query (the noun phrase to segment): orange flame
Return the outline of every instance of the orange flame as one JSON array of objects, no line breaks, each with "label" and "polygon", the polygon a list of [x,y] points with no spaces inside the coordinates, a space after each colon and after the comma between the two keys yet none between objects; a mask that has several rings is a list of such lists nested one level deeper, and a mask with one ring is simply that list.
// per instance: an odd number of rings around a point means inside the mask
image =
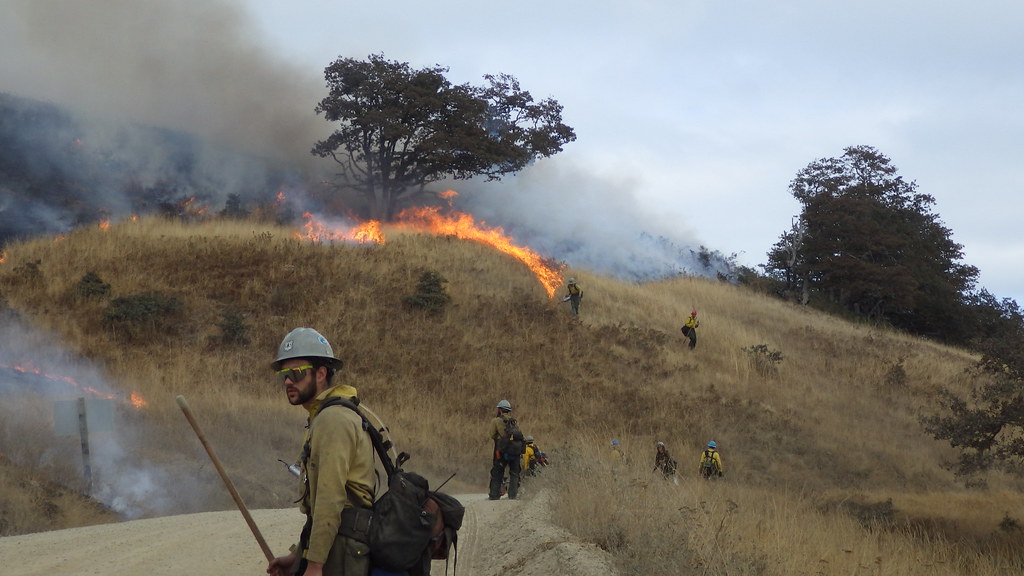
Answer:
[{"label": "orange flame", "polygon": [[2,251],[1,253],[0,251],[0,264],[3,264],[7,257],[7,253],[6,251]]},{"label": "orange flame", "polygon": [[470,214],[458,212],[442,216],[438,207],[422,207],[403,210],[398,216],[397,226],[401,229],[408,229],[428,232],[441,235],[448,235],[488,245],[523,262],[537,278],[551,299],[562,282],[560,267],[547,260],[529,248],[515,245],[501,227],[489,228],[482,222],[478,225]]},{"label": "orange flame", "polygon": [[53,375],[45,372],[41,369],[32,365],[31,363],[26,363],[21,365],[14,365],[0,364],[0,367],[6,368],[24,374],[32,374],[51,381],[63,383],[89,394],[104,399],[108,399],[115,400],[119,399],[126,403],[131,404],[137,408],[148,406],[148,402],[144,400],[141,396],[133,392],[128,399],[120,398],[116,395],[103,393],[91,387],[80,384],[75,379],[68,376]]},{"label": "orange flame", "polygon": [[[489,228],[483,223],[477,224],[470,214],[453,211],[449,214],[441,214],[439,207],[408,208],[399,214],[394,226],[401,230],[452,236],[488,245],[523,262],[537,278],[551,299],[562,282],[561,266],[541,256],[529,248],[515,245],[501,227]],[[308,212],[304,212],[304,232],[294,231],[293,236],[299,239],[305,239],[316,242],[330,241],[384,244],[385,236],[380,222],[372,220],[352,227],[330,227]],[[453,189],[438,194],[442,198],[449,201],[449,206],[457,193]]]},{"label": "orange flame", "polygon": [[367,243],[383,243],[385,239],[380,222],[372,220],[349,228],[332,228],[316,218],[311,212],[305,212],[304,217],[306,221],[304,227],[305,233],[293,232],[293,236],[300,239],[306,239],[317,242],[329,241]]},{"label": "orange flame", "polygon": [[132,392],[129,397],[129,403],[133,405],[135,408],[140,409],[148,406],[148,402],[140,395],[136,392]]},{"label": "orange flame", "polygon": [[98,225],[101,230],[106,231],[110,229],[111,224],[109,219],[108,218],[104,218],[100,220],[99,225]]}]

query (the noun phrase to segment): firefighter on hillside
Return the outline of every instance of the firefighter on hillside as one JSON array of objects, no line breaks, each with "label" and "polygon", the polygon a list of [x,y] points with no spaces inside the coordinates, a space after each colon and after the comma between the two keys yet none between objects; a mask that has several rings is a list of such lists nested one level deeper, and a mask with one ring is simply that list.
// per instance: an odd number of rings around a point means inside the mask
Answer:
[{"label": "firefighter on hillside", "polygon": [[705,479],[718,477],[722,477],[724,472],[720,455],[717,449],[716,441],[710,441],[707,445],[706,449],[702,452],[699,468],[700,473]]},{"label": "firefighter on hillside", "polygon": [[697,314],[697,310],[692,310],[689,318],[685,321],[684,325],[681,329],[682,333],[689,338],[688,349],[694,350],[697,344],[697,334],[696,329],[699,327],[700,323],[696,318]]},{"label": "firefighter on hillside", "polygon": [[568,300],[569,302],[574,316],[578,316],[579,308],[582,297],[582,290],[576,282],[574,278],[569,278],[567,286],[567,295],[563,301]]}]

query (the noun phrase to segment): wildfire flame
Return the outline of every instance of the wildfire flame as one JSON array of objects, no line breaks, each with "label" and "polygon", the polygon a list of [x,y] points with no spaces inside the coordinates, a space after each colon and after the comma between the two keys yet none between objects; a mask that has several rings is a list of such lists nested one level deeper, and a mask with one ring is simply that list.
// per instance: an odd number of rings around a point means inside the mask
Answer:
[{"label": "wildfire flame", "polygon": [[140,409],[148,406],[148,402],[140,395],[136,392],[132,392],[130,395],[128,400],[135,408]]},{"label": "wildfire flame", "polygon": [[362,244],[369,243],[383,244],[385,239],[380,222],[372,220],[349,228],[333,228],[320,221],[311,212],[305,212],[304,217],[306,221],[304,225],[305,233],[293,232],[294,237],[319,242],[325,241],[354,242]]},{"label": "wildfire flame", "polygon": [[148,406],[148,402],[140,395],[133,391],[127,399],[113,394],[104,393],[89,386],[82,385],[72,377],[50,374],[35,366],[30,363],[26,363],[18,365],[14,365],[0,364],[0,367],[24,374],[30,374],[55,382],[63,383],[96,397],[104,399],[120,400],[139,409]]},{"label": "wildfire flame", "polygon": [[[500,227],[491,228],[482,223],[476,223],[471,214],[454,211],[443,215],[438,207],[408,208],[399,214],[393,226],[399,230],[452,236],[488,245],[523,262],[537,278],[551,299],[562,282],[561,267],[544,258],[529,248],[515,245]],[[304,232],[294,231],[294,237],[316,242],[329,241],[383,244],[386,240],[381,223],[373,220],[350,227],[332,227],[319,220],[311,212],[305,212]],[[457,193],[451,189],[439,194],[441,198],[448,200],[450,205]]]},{"label": "wildfire flame", "polygon": [[396,226],[401,229],[429,232],[440,235],[448,235],[488,245],[523,262],[537,278],[545,289],[550,299],[563,281],[560,268],[527,247],[515,245],[501,227],[488,228],[484,223],[477,224],[470,214],[459,212],[441,215],[439,207],[422,207],[403,210],[398,216]]},{"label": "wildfire flame", "polygon": [[101,219],[98,225],[99,229],[105,231],[109,230],[111,225],[109,218],[105,218]]},{"label": "wildfire flame", "polygon": [[178,204],[182,212],[182,213],[195,216],[201,216],[205,214],[209,207],[197,203],[196,198],[192,196],[183,201]]},{"label": "wildfire flame", "polygon": [[0,251],[0,264],[3,264],[7,257],[7,252],[5,251]]}]

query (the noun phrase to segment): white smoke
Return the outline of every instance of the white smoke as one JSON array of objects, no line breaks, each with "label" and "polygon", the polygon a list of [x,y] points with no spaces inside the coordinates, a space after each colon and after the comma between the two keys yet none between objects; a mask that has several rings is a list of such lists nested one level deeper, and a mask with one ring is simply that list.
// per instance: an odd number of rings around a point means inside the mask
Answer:
[{"label": "white smoke", "polygon": [[188,475],[188,471],[177,471],[150,462],[133,440],[145,434],[145,417],[124,418],[127,411],[137,410],[125,401],[123,394],[113,389],[102,369],[87,360],[75,357],[60,345],[52,335],[31,327],[10,313],[0,312],[0,451],[18,466],[41,471],[57,481],[85,487],[85,467],[79,437],[58,436],[54,413],[58,402],[77,402],[78,398],[93,400],[114,396],[115,409],[111,430],[93,430],[89,432],[89,457],[93,497],[126,518],[131,518],[197,511],[204,505],[210,488]]},{"label": "white smoke", "polygon": [[721,258],[712,257],[706,262],[701,262],[694,233],[680,225],[677,229],[653,225],[658,206],[644,206],[635,194],[642,181],[595,176],[566,162],[541,160],[518,175],[499,182],[448,182],[459,194],[454,203],[457,209],[465,210],[490,226],[499,226],[514,239],[543,255],[555,258],[571,266],[631,281],[646,281],[680,275],[730,276],[731,269]]}]

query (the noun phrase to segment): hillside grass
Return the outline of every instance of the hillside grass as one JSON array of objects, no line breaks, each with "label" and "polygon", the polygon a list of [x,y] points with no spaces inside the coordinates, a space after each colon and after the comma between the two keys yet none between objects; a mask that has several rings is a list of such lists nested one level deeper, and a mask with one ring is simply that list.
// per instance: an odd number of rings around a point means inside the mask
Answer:
[{"label": "hillside grass", "polygon": [[[338,380],[357,387],[364,402],[385,421],[399,447],[415,455],[409,465],[436,484],[456,472],[448,491],[484,491],[489,463],[485,424],[499,398],[510,399],[526,433],[534,435],[555,463],[535,484],[555,490],[555,513],[565,527],[613,552],[626,574],[1001,574],[1020,569],[1021,479],[995,473],[967,485],[943,467],[955,453],[923,432],[918,422],[940,388],[967,389],[973,355],[876,326],[856,324],[708,279],[680,278],[638,285],[567,269],[585,291],[579,318],[573,318],[559,296],[551,300],[525,265],[486,246],[453,238],[390,231],[385,245],[318,244],[294,238],[290,229],[255,223],[219,221],[192,224],[150,218],[9,245],[0,264],[0,300],[32,337],[59,342],[69,359],[100,366],[112,390],[124,398],[134,391],[148,402],[145,407],[119,406],[118,454],[136,464],[142,513],[159,514],[229,508],[233,505],[173,399],[184,394],[244,499],[253,508],[291,506],[295,486],[278,461],[297,457],[305,412],[287,404],[268,367],[279,341],[294,326],[312,326],[326,335],[346,364]],[[1,464],[10,474],[46,474],[65,486],[76,486],[77,443],[52,435],[47,398],[3,386]],[[106,317],[115,299],[142,294],[173,305],[154,322],[113,326]],[[31,507],[8,498],[1,535],[103,520],[70,513],[33,524]],[[452,302],[438,315],[403,305],[426,270],[443,275]],[[721,446],[727,476],[710,484],[695,479],[700,449],[712,438]],[[680,486],[651,475],[656,440],[664,441],[680,465]],[[678,327],[693,308],[701,321],[698,349],[689,351]],[[85,296],[78,285],[89,272],[110,286],[107,294]],[[610,438],[619,438],[628,458],[621,466],[605,459]]]}]

